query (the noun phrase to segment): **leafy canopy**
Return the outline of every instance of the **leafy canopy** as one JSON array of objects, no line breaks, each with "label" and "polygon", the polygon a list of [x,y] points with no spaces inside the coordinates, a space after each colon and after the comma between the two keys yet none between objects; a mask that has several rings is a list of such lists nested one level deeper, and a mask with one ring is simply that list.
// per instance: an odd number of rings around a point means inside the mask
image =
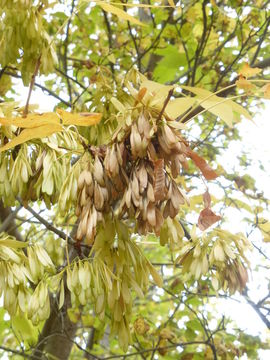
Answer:
[{"label": "leafy canopy", "polygon": [[[236,154],[231,168],[218,161],[233,141],[241,141],[237,125],[241,120],[252,121],[251,106],[263,107],[263,99],[269,99],[270,85],[267,75],[269,47],[269,6],[266,1],[186,1],[128,2],[74,0],[65,2],[20,0],[0,0],[0,97],[0,219],[0,292],[2,296],[0,348],[12,358],[66,359],[70,358],[141,359],[235,359],[245,354],[250,359],[258,359],[258,350],[269,348],[268,340],[240,332],[218,309],[219,298],[246,299],[269,329],[268,311],[269,293],[258,302],[252,299],[248,281],[251,271],[259,273],[259,263],[269,272],[266,243],[270,241],[269,217],[267,213],[269,201],[257,188],[246,152]],[[31,101],[31,94],[37,87],[58,103],[53,112],[41,112]],[[246,234],[237,229],[229,229],[225,211],[239,210],[239,218],[245,225]],[[23,107],[13,99],[19,91],[14,79],[19,79],[28,89],[28,98]]]}]

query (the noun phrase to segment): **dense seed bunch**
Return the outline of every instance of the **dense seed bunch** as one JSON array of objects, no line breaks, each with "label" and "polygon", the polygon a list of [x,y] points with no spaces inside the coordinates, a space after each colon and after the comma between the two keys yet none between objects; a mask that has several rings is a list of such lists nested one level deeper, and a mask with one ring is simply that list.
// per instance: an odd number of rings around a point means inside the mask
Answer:
[{"label": "dense seed bunch", "polygon": [[77,239],[81,240],[85,237],[87,243],[93,243],[97,223],[103,219],[103,214],[111,211],[114,215],[121,219],[129,218],[135,220],[137,231],[142,234],[153,231],[158,235],[164,221],[167,217],[174,218],[178,214],[180,206],[184,204],[187,199],[183,190],[179,187],[177,180],[181,167],[186,165],[187,145],[179,131],[170,126],[170,122],[161,121],[153,117],[150,111],[143,109],[131,125],[125,127],[123,140],[114,139],[111,144],[93,151],[86,168],[81,173],[78,180],[78,201],[76,215],[81,217],[77,233]]},{"label": "dense seed bunch", "polygon": [[[41,73],[46,74],[53,71],[54,67],[57,62],[57,57],[53,43],[45,27],[45,19],[42,17],[43,5],[37,4],[33,5],[33,1],[25,0],[16,1],[14,0],[0,0],[0,16],[2,16],[0,26],[0,40],[1,46],[0,63],[3,67],[9,64],[17,64],[17,59],[20,59],[19,63],[24,84],[27,85],[30,81],[38,59],[40,63],[40,69]],[[20,51],[23,51],[23,56],[19,55]]]},{"label": "dense seed bunch", "polygon": [[176,261],[182,265],[182,272],[186,275],[186,279],[190,279],[192,276],[197,280],[201,278],[201,276],[206,276],[209,269],[212,269],[212,284],[214,289],[216,290],[222,287],[225,290],[229,289],[230,293],[233,293],[238,290],[238,291],[242,292],[245,287],[248,280],[248,273],[245,264],[249,264],[245,254],[251,247],[250,243],[246,237],[241,233],[233,235],[225,230],[214,229],[207,237],[197,238],[193,230],[192,241],[187,242],[185,246],[182,247],[180,254]]},{"label": "dense seed bunch", "polygon": [[78,180],[78,202],[76,210],[76,215],[81,217],[77,232],[77,239],[80,240],[85,237],[87,243],[92,243],[93,237],[96,231],[96,226],[98,222],[103,220],[103,213],[108,211],[109,205],[109,194],[108,189],[105,185],[105,175],[102,163],[97,154],[94,162],[89,161],[88,167],[80,173]]}]

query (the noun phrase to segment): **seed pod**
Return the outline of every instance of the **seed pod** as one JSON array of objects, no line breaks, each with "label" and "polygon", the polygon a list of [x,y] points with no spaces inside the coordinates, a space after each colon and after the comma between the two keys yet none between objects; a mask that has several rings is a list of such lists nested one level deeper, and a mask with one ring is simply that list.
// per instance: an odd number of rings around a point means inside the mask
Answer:
[{"label": "seed pod", "polygon": [[139,133],[136,125],[134,124],[133,124],[131,129],[130,140],[132,154],[134,158],[137,158],[139,153],[140,153],[141,149],[141,137]]},{"label": "seed pod", "polygon": [[119,164],[117,159],[117,155],[114,146],[111,148],[109,160],[110,162],[109,169],[110,167],[110,173],[114,178],[119,172]]},{"label": "seed pod", "polygon": [[23,162],[22,161],[21,172],[21,178],[24,183],[27,183],[28,179],[28,173],[26,164]]},{"label": "seed pod", "polygon": [[148,179],[147,172],[143,163],[142,164],[137,172],[138,180],[139,178],[140,188],[145,189],[147,187],[147,183]]},{"label": "seed pod", "polygon": [[151,183],[149,181],[147,188],[147,197],[150,202],[155,202],[155,197],[153,187]]},{"label": "seed pod", "polygon": [[83,208],[87,203],[88,196],[87,198],[87,196],[85,187],[83,187],[83,188],[80,195],[80,204]]},{"label": "seed pod", "polygon": [[148,154],[148,158],[152,161],[158,160],[156,159],[158,158],[156,150],[153,144],[150,142],[148,146],[147,152]]},{"label": "seed pod", "polygon": [[177,178],[180,173],[180,161],[178,156],[174,156],[171,162],[171,171],[173,178]]},{"label": "seed pod", "polygon": [[155,206],[151,203],[150,202],[147,208],[147,220],[151,226],[155,227],[156,225],[156,219]]},{"label": "seed pod", "polygon": [[81,227],[81,232],[83,237],[85,235],[87,231],[88,220],[89,210],[84,216],[81,221],[80,223]]},{"label": "seed pod", "polygon": [[85,170],[84,176],[84,180],[87,186],[90,186],[91,185],[93,181],[91,172],[89,170]]},{"label": "seed pod", "polygon": [[100,187],[97,183],[95,183],[94,192],[94,203],[97,210],[102,210],[104,203],[104,199],[103,194]]},{"label": "seed pod", "polygon": [[137,178],[134,172],[133,174],[133,179],[131,183],[131,187],[132,197],[135,197],[138,201],[140,197],[139,192],[139,183]]},{"label": "seed pod", "polygon": [[75,214],[78,218],[80,216],[82,209],[81,211],[81,207],[79,203],[78,203],[75,210]]},{"label": "seed pod", "polygon": [[104,180],[104,172],[103,167],[101,161],[100,161],[98,156],[96,154],[95,158],[94,167],[94,172],[93,174],[95,179],[101,187],[105,185]]},{"label": "seed pod", "polygon": [[145,196],[142,200],[142,204],[141,215],[143,220],[146,221],[147,219],[147,209],[149,202],[148,198],[146,197]]},{"label": "seed pod", "polygon": [[82,223],[80,222],[77,229],[76,238],[78,241],[81,241],[83,237],[82,227]]},{"label": "seed pod", "polygon": [[161,212],[158,208],[155,208],[156,223],[155,230],[156,234],[158,234],[159,235],[161,227],[164,221],[164,220],[163,216]]},{"label": "seed pod", "polygon": [[174,207],[174,208],[179,209],[180,205],[181,205],[185,204],[185,200],[180,191],[175,182],[173,180],[172,185],[172,191],[171,200]]},{"label": "seed pod", "polygon": [[178,141],[178,140],[174,133],[171,129],[167,124],[164,124],[163,128],[162,126],[162,131],[163,137],[166,142],[167,143],[169,148],[175,147],[174,146]]},{"label": "seed pod", "polygon": [[88,219],[87,226],[86,236],[85,239],[87,244],[89,244],[89,245],[93,243],[94,237],[94,229],[92,216],[91,213]]},{"label": "seed pod", "polygon": [[143,112],[141,112],[138,119],[138,130],[141,135],[143,135],[144,131],[144,125],[147,120],[146,119]]},{"label": "seed pod", "polygon": [[179,208],[175,208],[172,203],[172,201],[170,201],[170,206],[169,210],[170,216],[172,219],[178,214]]},{"label": "seed pod", "polygon": [[167,155],[170,155],[171,154],[171,150],[166,142],[165,138],[164,138],[163,134],[159,133],[158,134],[158,140],[159,144],[163,150]]},{"label": "seed pod", "polygon": [[78,181],[78,189],[81,190],[83,188],[84,184],[84,178],[85,180],[84,175],[84,171],[82,171],[79,176]]},{"label": "seed pod", "polygon": [[150,140],[151,136],[151,126],[149,122],[150,121],[146,119],[143,124],[143,133],[144,137],[148,140]]},{"label": "seed pod", "polygon": [[131,191],[132,193],[131,188],[131,186],[129,186],[124,195],[126,204],[128,209],[129,207],[130,209],[131,203]]},{"label": "seed pod", "polygon": [[171,200],[169,199],[166,203],[166,204],[163,210],[163,216],[166,220],[170,214],[170,206]]},{"label": "seed pod", "polygon": [[118,144],[120,143],[117,143],[116,148],[116,152],[117,160],[120,166],[124,165],[123,164],[124,147],[124,144],[122,143]]}]

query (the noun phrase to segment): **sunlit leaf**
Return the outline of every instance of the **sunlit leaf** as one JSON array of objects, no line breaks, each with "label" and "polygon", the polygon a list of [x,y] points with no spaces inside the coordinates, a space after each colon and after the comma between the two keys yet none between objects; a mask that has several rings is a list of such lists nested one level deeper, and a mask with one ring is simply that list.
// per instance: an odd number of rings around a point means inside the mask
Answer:
[{"label": "sunlit leaf", "polygon": [[115,15],[120,19],[128,21],[131,23],[142,26],[146,26],[142,22],[138,20],[121,9],[110,4],[105,2],[98,2],[98,5],[100,5],[104,11],[109,12]]},{"label": "sunlit leaf", "polygon": [[148,264],[149,270],[150,271],[152,278],[153,276],[153,279],[157,286],[161,287],[163,286],[163,282],[162,278],[151,263]]},{"label": "sunlit leaf", "polygon": [[258,226],[260,229],[263,236],[264,241],[266,242],[270,242],[270,222],[265,219],[259,219]]},{"label": "sunlit leaf", "polygon": [[2,152],[15,147],[16,146],[26,142],[33,139],[42,138],[52,135],[54,133],[62,130],[62,126],[59,124],[51,124],[47,125],[44,125],[33,128],[24,129],[20,134],[12,139],[6,144],[0,148],[0,152]]},{"label": "sunlit leaf", "polygon": [[229,99],[220,97],[214,94],[207,90],[195,87],[185,86],[180,86],[183,88],[197,95],[200,100],[199,105],[201,106],[215,115],[220,117],[228,126],[232,127],[234,120],[234,111],[240,115],[242,115],[247,118],[251,120],[251,117],[247,110],[240,105]]},{"label": "sunlit leaf", "polygon": [[193,106],[197,100],[195,99],[197,98],[186,97],[182,97],[184,98],[178,98],[174,100],[171,100],[166,107],[166,112],[171,119],[175,119],[179,116],[183,114]]},{"label": "sunlit leaf", "polygon": [[161,102],[165,102],[164,101],[168,95],[169,91],[173,89],[175,87],[172,85],[164,85],[153,81],[147,80],[146,80],[142,82],[141,87],[142,88],[146,88],[147,90],[147,91],[151,93],[151,95],[155,97],[155,99],[159,99]]},{"label": "sunlit leaf", "polygon": [[5,126],[9,126],[13,125],[22,128],[30,129],[38,127],[44,125],[52,125],[56,124],[56,125],[60,124],[60,120],[56,113],[48,112],[49,113],[35,114],[28,114],[26,118],[19,117],[13,118],[0,118],[0,124]]},{"label": "sunlit leaf", "polygon": [[23,242],[8,238],[0,239],[0,245],[4,245],[9,247],[12,248],[16,249],[23,248],[28,246],[28,244],[27,242]]},{"label": "sunlit leaf", "polygon": [[245,63],[241,68],[239,74],[240,75],[241,75],[247,78],[258,74],[262,71],[261,69],[256,67],[257,68],[254,68],[250,67],[248,63]]},{"label": "sunlit leaf", "polygon": [[70,125],[85,126],[89,126],[98,124],[101,120],[102,114],[98,113],[71,113],[59,108],[59,109],[56,110],[57,114],[59,114],[60,117],[63,122],[63,125]]}]

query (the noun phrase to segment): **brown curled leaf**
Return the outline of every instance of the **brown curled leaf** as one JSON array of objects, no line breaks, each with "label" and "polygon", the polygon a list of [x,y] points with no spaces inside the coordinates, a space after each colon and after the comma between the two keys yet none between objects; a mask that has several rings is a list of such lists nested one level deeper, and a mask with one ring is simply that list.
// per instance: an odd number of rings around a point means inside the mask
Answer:
[{"label": "brown curled leaf", "polygon": [[210,208],[204,208],[200,213],[198,221],[198,225],[199,229],[203,231],[205,230],[215,223],[221,219],[221,217],[220,216],[215,214]]},{"label": "brown curled leaf", "polygon": [[213,180],[217,178],[218,176],[218,175],[208,164],[204,159],[189,148],[187,150],[187,155],[201,171],[206,180]]},{"label": "brown curled leaf", "polygon": [[205,208],[210,208],[211,202],[211,197],[208,191],[208,189],[203,195],[203,199]]}]

